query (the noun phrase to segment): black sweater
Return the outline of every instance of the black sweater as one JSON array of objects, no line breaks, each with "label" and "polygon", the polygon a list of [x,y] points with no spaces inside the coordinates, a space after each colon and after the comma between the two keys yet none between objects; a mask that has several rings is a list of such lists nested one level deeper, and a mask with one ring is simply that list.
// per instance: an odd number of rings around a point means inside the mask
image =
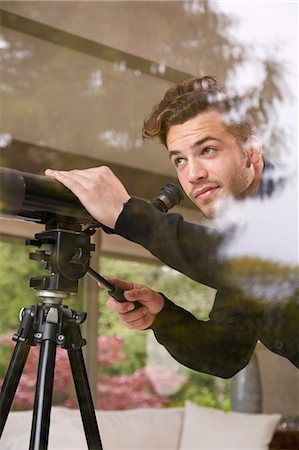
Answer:
[{"label": "black sweater", "polygon": [[[191,278],[205,285],[215,288],[217,292],[213,308],[206,322],[197,319],[190,313],[165,297],[165,305],[154,321],[152,328],[158,341],[163,345],[176,360],[192,369],[225,378],[232,376],[248,364],[258,339],[271,350],[287,358],[299,368],[299,283],[297,290],[292,289],[290,295],[282,300],[272,302],[253,293],[249,294],[232,272],[229,263],[221,258],[222,251],[232,238],[235,231],[229,230],[224,232],[187,222],[178,214],[160,212],[143,200],[131,198],[125,206],[116,223],[115,233],[141,245],[164,263]],[[275,184],[271,178],[265,177],[258,194],[261,198],[272,194]],[[273,168],[268,162],[267,167]]]}]

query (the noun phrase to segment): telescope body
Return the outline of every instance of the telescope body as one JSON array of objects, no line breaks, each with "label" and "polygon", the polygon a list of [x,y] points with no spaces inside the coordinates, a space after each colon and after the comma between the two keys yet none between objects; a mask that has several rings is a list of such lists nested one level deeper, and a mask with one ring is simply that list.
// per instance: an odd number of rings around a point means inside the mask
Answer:
[{"label": "telescope body", "polygon": [[47,177],[5,168],[0,168],[0,214],[4,216],[17,218],[40,223],[47,224],[54,220],[58,220],[62,218],[68,218],[80,224],[90,224],[90,226],[101,226],[86,210],[74,194],[60,183]]}]

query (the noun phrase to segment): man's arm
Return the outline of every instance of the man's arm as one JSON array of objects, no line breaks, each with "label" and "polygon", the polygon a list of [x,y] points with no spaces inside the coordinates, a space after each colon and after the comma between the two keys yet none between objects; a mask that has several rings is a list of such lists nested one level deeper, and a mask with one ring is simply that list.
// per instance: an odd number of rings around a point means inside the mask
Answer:
[{"label": "man's arm", "polygon": [[[218,294],[210,318],[207,322],[199,320],[186,310],[174,304],[164,296],[143,285],[126,282],[122,280],[112,279],[125,290],[124,294],[129,303],[120,303],[110,297],[106,307],[118,313],[121,320],[128,328],[142,330],[148,328],[152,329],[157,339],[177,361],[186,366],[198,371],[225,378],[229,378],[246,366],[249,361],[256,344],[257,339],[256,332],[252,325],[244,315],[238,304],[238,299],[231,294]],[[142,306],[138,308],[133,307],[131,303],[138,301]]]},{"label": "man's arm", "polygon": [[219,261],[219,255],[227,237],[207,228],[185,222],[179,214],[167,214],[159,212],[156,208],[147,202],[139,199],[131,198],[122,183],[107,166],[98,167],[82,170],[60,171],[46,170],[46,175],[62,183],[75,194],[83,205],[94,218],[104,225],[112,229],[118,234],[143,246],[164,263],[197,281],[217,289],[221,289],[227,286],[228,277],[223,274],[224,268]]},{"label": "man's arm", "polygon": [[[152,328],[157,339],[177,361],[191,369],[224,378],[230,378],[249,363],[257,341],[256,331],[253,328],[251,323],[247,320],[231,305],[231,309],[228,314],[222,313],[212,312],[209,320],[205,322],[197,319],[189,312],[167,300],[163,309],[153,324]],[[218,302],[226,300],[218,298]]]},{"label": "man's arm", "polygon": [[115,224],[115,233],[141,245],[148,250],[161,261],[191,278],[201,283],[217,289],[225,289],[231,287],[229,274],[221,259],[221,253],[229,235],[222,234],[206,227],[187,222],[178,214],[160,212],[150,204],[140,199],[132,198],[125,204]]}]

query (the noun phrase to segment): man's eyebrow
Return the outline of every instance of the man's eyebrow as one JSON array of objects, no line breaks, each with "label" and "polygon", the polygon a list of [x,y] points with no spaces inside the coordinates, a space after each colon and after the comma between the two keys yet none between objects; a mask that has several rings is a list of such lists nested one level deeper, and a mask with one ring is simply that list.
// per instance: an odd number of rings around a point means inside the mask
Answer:
[{"label": "man's eyebrow", "polygon": [[203,145],[205,143],[208,141],[216,141],[220,142],[220,139],[217,138],[212,136],[206,136],[192,144],[191,148],[192,148]]},{"label": "man's eyebrow", "polygon": [[[198,140],[191,145],[191,147],[192,149],[196,147],[198,147],[209,141],[215,141],[220,142],[222,141],[218,138],[211,136],[207,136]],[[169,158],[171,158],[171,157],[181,153],[183,151],[179,150],[169,150]]]},{"label": "man's eyebrow", "polygon": [[171,160],[171,157],[177,155],[181,153],[181,151],[179,150],[169,150],[168,155]]}]

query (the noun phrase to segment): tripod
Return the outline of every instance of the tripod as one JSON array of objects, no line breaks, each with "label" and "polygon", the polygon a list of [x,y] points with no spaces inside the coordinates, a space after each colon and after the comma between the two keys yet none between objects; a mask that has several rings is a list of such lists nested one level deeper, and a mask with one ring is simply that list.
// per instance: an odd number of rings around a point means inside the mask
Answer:
[{"label": "tripod", "polygon": [[29,449],[34,450],[47,450],[48,442],[56,353],[57,345],[67,350],[86,439],[89,450],[102,450],[102,446],[82,351],[82,347],[87,342],[81,337],[80,325],[86,320],[86,313],[78,314],[61,303],[72,293],[76,293],[78,288],[78,280],[83,277],[88,270],[90,251],[94,249],[94,245],[90,243],[90,237],[92,230],[81,231],[81,227],[76,221],[61,220],[52,220],[51,224],[46,226],[46,231],[35,234],[36,239],[26,242],[41,249],[31,254],[29,258],[46,262],[46,267],[51,270],[51,275],[31,278],[30,284],[42,301],[35,305],[22,309],[19,328],[13,339],[16,344],[2,388],[0,399],[0,437],[1,437],[29,351],[31,346],[40,345],[40,351]]}]

